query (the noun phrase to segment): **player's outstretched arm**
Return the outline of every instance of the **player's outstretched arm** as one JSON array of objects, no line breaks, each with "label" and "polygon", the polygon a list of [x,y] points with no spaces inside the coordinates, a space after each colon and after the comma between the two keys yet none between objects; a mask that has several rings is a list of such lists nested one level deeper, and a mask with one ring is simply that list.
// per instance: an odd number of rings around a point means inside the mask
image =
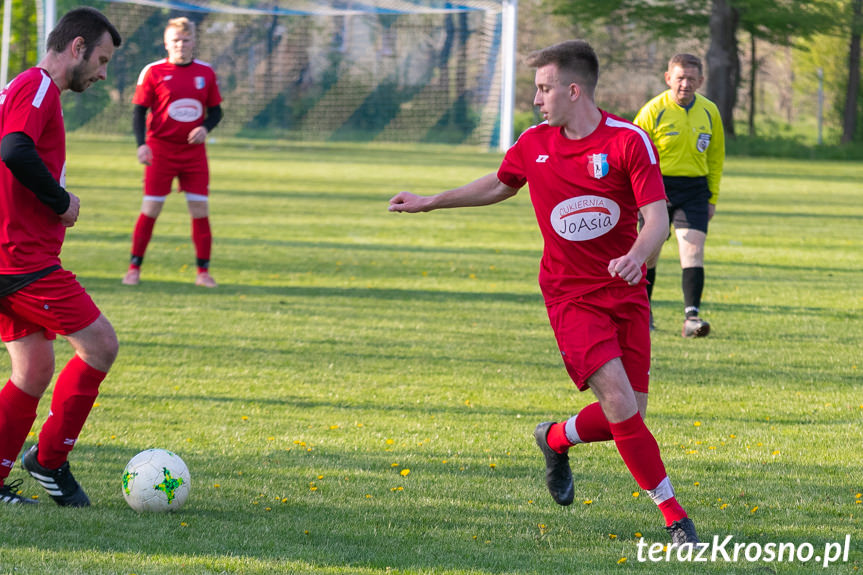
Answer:
[{"label": "player's outstretched arm", "polygon": [[643,206],[640,211],[644,220],[644,224],[631,248],[626,254],[609,262],[608,271],[612,277],[618,276],[631,285],[637,285],[642,279],[641,267],[647,259],[666,239],[668,233],[669,223],[666,203],[664,199]]},{"label": "player's outstretched arm", "polygon": [[519,191],[504,184],[498,180],[496,173],[491,173],[466,185],[431,196],[421,196],[404,191],[391,198],[389,204],[389,211],[414,213],[446,208],[471,207],[490,205],[507,199],[515,195]]}]

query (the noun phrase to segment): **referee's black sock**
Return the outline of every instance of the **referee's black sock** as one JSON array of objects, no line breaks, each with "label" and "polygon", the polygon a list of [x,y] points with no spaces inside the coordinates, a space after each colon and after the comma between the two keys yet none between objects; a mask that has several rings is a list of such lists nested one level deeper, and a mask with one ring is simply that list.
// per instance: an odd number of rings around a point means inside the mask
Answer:
[{"label": "referee's black sock", "polygon": [[646,279],[648,283],[647,288],[647,292],[649,300],[652,301],[652,294],[655,281],[656,273],[656,267],[652,268],[648,268],[646,271]]},{"label": "referee's black sock", "polygon": [[684,298],[685,312],[686,317],[697,317],[699,314],[699,309],[704,286],[704,267],[692,267],[682,269],[682,289]]}]

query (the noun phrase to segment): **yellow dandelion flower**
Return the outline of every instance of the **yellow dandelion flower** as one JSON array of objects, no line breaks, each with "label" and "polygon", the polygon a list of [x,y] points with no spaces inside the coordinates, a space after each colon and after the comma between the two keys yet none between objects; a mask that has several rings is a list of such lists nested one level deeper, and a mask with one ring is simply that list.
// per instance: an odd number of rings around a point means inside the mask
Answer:
[{"label": "yellow dandelion flower", "polygon": [[274,441],[275,439],[275,437],[273,436],[269,436],[268,438],[267,436],[267,441]]},{"label": "yellow dandelion flower", "polygon": [[340,426],[338,425],[332,425],[328,428],[331,430],[335,430],[339,429]]},{"label": "yellow dandelion flower", "polygon": [[732,439],[735,439],[736,437],[736,435],[735,434],[731,434],[728,436]]},{"label": "yellow dandelion flower", "polygon": [[584,506],[585,505],[589,505],[593,503],[593,500],[589,499],[587,499],[583,501]]},{"label": "yellow dandelion flower", "polygon": [[241,420],[246,421],[249,419],[248,416],[243,415],[242,417],[241,415]]},{"label": "yellow dandelion flower", "polygon": [[758,509],[760,507],[756,506],[751,509],[750,513],[755,513]]},{"label": "yellow dandelion flower", "polygon": [[402,476],[406,476],[411,473],[410,469],[406,468],[400,471],[400,475]]},{"label": "yellow dandelion flower", "polygon": [[642,533],[640,532],[635,532],[634,535],[636,538],[640,538],[642,537]]},{"label": "yellow dandelion flower", "polygon": [[700,482],[697,481],[692,484],[695,486],[700,486]]},{"label": "yellow dandelion flower", "polygon": [[773,455],[775,456],[780,454],[780,450],[774,450],[772,454]]},{"label": "yellow dandelion flower", "polygon": [[180,525],[182,527],[188,527],[188,523],[184,522],[181,522]]},{"label": "yellow dandelion flower", "polygon": [[692,424],[696,427],[700,427],[701,426],[701,422],[700,421],[696,421]]},{"label": "yellow dandelion flower", "polygon": [[444,459],[443,461],[442,459],[442,464],[444,464],[448,463],[448,460]]},{"label": "yellow dandelion flower", "polygon": [[632,495],[633,498],[638,498],[640,495],[640,493],[636,491],[637,492],[633,492]]},{"label": "yellow dandelion flower", "polygon": [[857,493],[855,497],[858,499],[863,498],[863,493]]},{"label": "yellow dandelion flower", "polygon": [[304,530],[304,534],[306,535],[309,535],[309,530]]},{"label": "yellow dandelion flower", "polygon": [[271,511],[272,509],[271,507],[267,507],[266,506],[265,511]]},{"label": "yellow dandelion flower", "polygon": [[400,465],[396,462],[395,462],[391,464],[391,467],[394,468],[399,466]]},{"label": "yellow dandelion flower", "polygon": [[286,497],[281,499],[281,503],[287,503],[288,499]]},{"label": "yellow dandelion flower", "polygon": [[723,509],[727,508],[728,504],[727,503],[723,503],[720,507],[721,510],[725,510]]},{"label": "yellow dandelion flower", "polygon": [[613,540],[617,539],[617,535],[615,534],[609,534],[609,538],[612,540]]},{"label": "yellow dandelion flower", "polygon": [[394,440],[392,439],[386,439],[385,443],[388,445],[392,445],[394,442]]},{"label": "yellow dandelion flower", "polygon": [[94,402],[93,406],[94,408],[96,407],[100,407],[100,402]]},{"label": "yellow dandelion flower", "polygon": [[366,493],[365,498],[370,499],[372,498],[372,495],[371,494],[367,494]]},{"label": "yellow dandelion flower", "polygon": [[496,464],[494,463],[490,463],[489,467],[493,469],[497,468],[496,467]]},{"label": "yellow dandelion flower", "polygon": [[220,488],[220,484],[216,483],[214,484],[214,488]]},{"label": "yellow dandelion flower", "polygon": [[627,560],[627,558],[625,557],[621,557],[617,562],[618,564],[622,564],[626,562]]},{"label": "yellow dandelion flower", "polygon": [[318,487],[316,486],[310,486],[310,490],[313,491],[317,491]]}]

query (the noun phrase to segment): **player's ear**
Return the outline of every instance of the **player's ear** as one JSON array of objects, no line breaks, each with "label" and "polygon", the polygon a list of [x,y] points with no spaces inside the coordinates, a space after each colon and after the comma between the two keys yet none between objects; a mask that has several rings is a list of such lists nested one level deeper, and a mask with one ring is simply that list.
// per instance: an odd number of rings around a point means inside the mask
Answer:
[{"label": "player's ear", "polygon": [[80,56],[82,57],[86,50],[86,42],[84,38],[80,36],[76,36],[70,43],[71,47],[71,54],[74,59],[76,59]]},{"label": "player's ear", "polygon": [[582,92],[581,88],[577,83],[572,83],[569,85],[570,97],[571,101],[576,101],[580,96]]}]

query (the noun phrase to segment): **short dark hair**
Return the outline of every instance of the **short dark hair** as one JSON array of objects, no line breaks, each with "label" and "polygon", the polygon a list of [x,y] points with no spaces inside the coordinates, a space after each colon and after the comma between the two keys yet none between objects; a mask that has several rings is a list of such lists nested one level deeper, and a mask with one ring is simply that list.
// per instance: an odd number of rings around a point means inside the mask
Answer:
[{"label": "short dark hair", "polygon": [[78,7],[66,13],[48,36],[47,45],[48,50],[56,52],[63,52],[76,37],[82,37],[85,42],[84,59],[88,60],[92,52],[100,43],[105,32],[110,33],[114,47],[119,47],[122,41],[121,37],[115,26],[110,22],[106,16],[96,9],[89,7]]},{"label": "short dark hair", "polygon": [[691,54],[681,53],[673,56],[670,60],[668,66],[669,71],[675,66],[679,66],[683,68],[690,67],[698,68],[699,76],[703,76],[703,69],[701,59]]},{"label": "short dark hair", "polygon": [[599,73],[599,64],[597,55],[588,42],[581,40],[568,40],[534,52],[528,55],[527,62],[530,66],[538,68],[553,64],[557,66],[559,72],[571,75],[579,83],[583,84],[592,96],[598,83]]}]

